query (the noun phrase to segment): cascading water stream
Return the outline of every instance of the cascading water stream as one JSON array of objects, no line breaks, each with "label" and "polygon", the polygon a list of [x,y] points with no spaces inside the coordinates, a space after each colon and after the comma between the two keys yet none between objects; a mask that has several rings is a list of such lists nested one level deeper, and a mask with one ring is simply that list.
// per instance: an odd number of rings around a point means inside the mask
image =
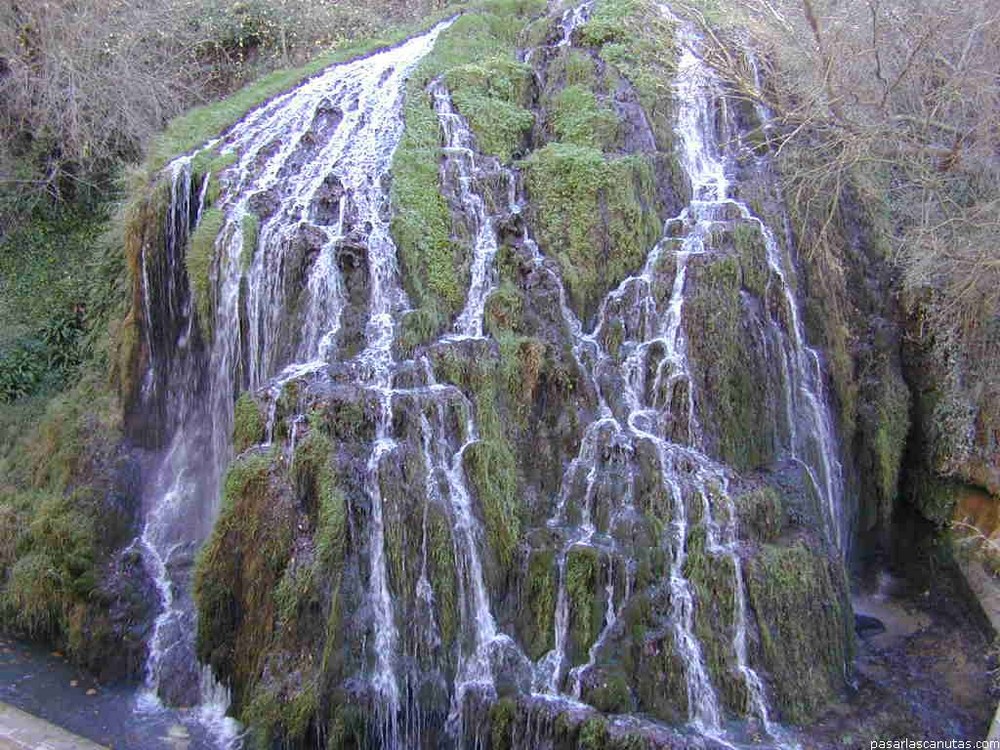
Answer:
[{"label": "cascading water stream", "polygon": [[509,170],[502,169],[496,157],[477,156],[475,139],[466,121],[456,112],[449,93],[441,80],[436,80],[429,88],[444,136],[445,159],[442,168],[445,184],[455,186],[463,219],[468,223],[473,240],[469,287],[465,306],[455,322],[455,333],[462,337],[481,338],[483,334],[483,317],[486,300],[495,287],[496,281],[493,263],[498,246],[494,217],[488,211],[484,197],[473,187],[477,181],[482,182],[491,175],[501,175],[509,187],[508,212],[516,212],[513,190],[515,182]]},{"label": "cascading water stream", "polygon": [[[224,716],[229,702],[228,691],[216,683],[210,672],[197,666],[194,654],[194,611],[190,596],[190,568],[198,541],[208,535],[217,503],[205,490],[218,484],[218,458],[211,423],[199,409],[198,395],[201,378],[193,353],[194,325],[189,297],[171,282],[164,293],[168,301],[165,320],[158,320],[149,301],[149,291],[144,289],[147,338],[150,343],[150,371],[146,383],[166,382],[169,425],[176,429],[143,499],[146,517],[138,543],[159,596],[160,612],[154,621],[145,673],[145,690],[136,707],[142,712],[161,710],[161,696],[172,702],[199,704],[198,719],[219,745],[227,748],[236,742],[236,724]],[[165,244],[169,264],[183,262],[181,252],[203,210],[206,183],[198,190],[198,204],[192,216],[192,157],[183,157],[169,165],[171,188]],[[156,358],[152,338],[159,325],[169,332],[168,319],[182,322],[175,344],[178,353],[172,363],[166,357]],[[143,247],[143,283],[150,281]],[[166,368],[166,373],[157,373],[156,366]],[[147,387],[143,397],[155,395]]]},{"label": "cascading water stream", "polygon": [[[195,550],[209,534],[217,512],[222,472],[229,461],[234,399],[242,387],[260,388],[281,369],[276,384],[321,368],[334,353],[344,299],[335,256],[343,240],[365,241],[371,281],[371,313],[360,360],[366,386],[382,395],[377,437],[368,463],[372,471],[392,448],[390,371],[393,318],[405,306],[388,226],[387,174],[401,135],[403,85],[410,71],[430,50],[446,23],[399,46],[347,64],[335,66],[249,114],[220,141],[204,148],[236,155],[236,162],[227,172],[217,209],[223,215],[211,275],[212,319],[197,321],[211,340],[206,367],[187,357],[183,368],[154,358],[154,383],[168,378],[173,399],[167,404],[168,422],[177,427],[145,499],[146,519],[140,541],[160,593],[162,607],[151,641],[146,680],[152,694],[164,693],[181,702],[201,704],[204,718],[211,714],[221,722],[228,700],[198,666],[194,654],[194,609],[190,594],[190,568]],[[371,680],[387,706],[387,746],[395,746],[399,687],[394,673],[396,637],[392,603],[386,582],[381,504],[377,479],[370,483],[372,501],[370,594],[374,611],[375,673]],[[191,230],[191,155],[171,163],[172,193],[167,241],[170,253],[181,250]],[[289,292],[298,290],[285,276],[305,238],[321,247],[305,278],[305,293],[289,311]],[[170,317],[185,323],[177,344],[180,349],[192,342],[196,316],[188,302],[183,309],[174,301],[189,298],[169,291]],[[259,241],[251,244],[244,230],[251,213],[260,219]],[[282,323],[292,312],[299,318],[292,347]],[[146,303],[147,333],[167,328],[165,322],[155,319]],[[232,744],[232,723],[225,725],[218,744]],[[143,277],[147,296],[149,279],[143,255]],[[165,687],[183,680],[183,690]],[[207,179],[198,193],[203,201]],[[184,264],[180,255],[169,262]]]},{"label": "cascading water stream", "polygon": [[[207,371],[171,375],[175,432],[150,495],[142,541],[164,605],[153,636],[148,681],[154,691],[179,652],[198,678],[192,640],[194,614],[184,567],[214,521],[222,474],[230,457],[234,397],[245,388],[270,393],[265,445],[277,441],[278,401],[286,383],[307,376],[322,381],[336,358],[375,405],[374,437],[364,465],[366,559],[364,678],[374,695],[375,742],[386,748],[418,747],[427,740],[422,717],[410,705],[418,688],[410,662],[440,645],[428,568],[427,508],[446,508],[457,575],[460,623],[448,724],[452,737],[463,737],[466,704],[472,692],[495,700],[498,659],[526,661],[513,640],[502,632],[492,611],[483,558],[484,536],[465,474],[465,456],[479,440],[472,404],[453,386],[436,383],[429,361],[396,362],[393,350],[396,322],[408,307],[389,230],[388,178],[392,156],[401,136],[403,83],[444,26],[393,49],[331,69],[253,112],[221,139],[218,151],[236,154],[215,209],[222,213],[212,277],[212,321],[198,321],[189,299],[179,295],[173,313],[187,322],[178,341],[195,341],[198,323],[208,324]],[[731,562],[733,583],[732,661],[746,691],[748,711],[777,740],[763,682],[748,662],[747,605],[728,470],[709,457],[710,441],[701,422],[684,318],[689,268],[701,260],[711,229],[739,219],[759,227],[765,242],[770,282],[783,301],[784,319],[772,312],[762,331],[781,351],[789,455],[807,471],[825,508],[830,537],[841,545],[842,489],[819,356],[806,345],[794,290],[794,265],[769,229],[729,194],[728,161],[714,141],[721,85],[697,53],[699,39],[678,21],[677,132],[681,162],[692,184],[693,199],[650,252],[640,273],[626,279],[604,299],[594,331],[587,333],[571,309],[560,277],[526,232],[522,246],[555,282],[562,317],[580,373],[596,398],[595,418],[584,428],[578,454],[566,465],[549,528],[557,544],[553,648],[534,665],[533,690],[554,700],[579,701],[631,597],[637,562],[611,529],[634,514],[639,448],[651,447],[669,512],[661,543],[670,570],[661,585],[669,595],[669,616],[662,624],[683,664],[690,726],[725,743],[725,714],[697,631],[698,595],[685,573],[692,532],[704,526],[708,554]],[[443,190],[469,231],[470,277],[466,302],[452,330],[434,345],[462,346],[484,337],[485,302],[498,285],[494,265],[502,219],[521,213],[514,171],[479,153],[470,129],[440,79],[428,87],[444,137]],[[382,483],[387,466],[403,458],[405,443],[397,424],[402,400],[420,403],[419,433],[426,475],[419,574],[410,579],[418,612],[428,616],[416,635],[399,622],[406,600],[390,570],[387,547],[394,509]],[[583,551],[597,561],[594,585],[603,611],[582,659],[572,655],[568,581],[570,558]],[[344,344],[349,300],[340,254],[363,251],[367,270],[367,318],[356,350]],[[174,214],[194,218],[171,229],[173,243],[183,245],[202,212],[208,178],[194,190],[189,156],[172,164]],[[620,361],[604,344],[615,309],[630,315]],[[564,13],[555,47],[567,46],[592,7],[587,3]],[[208,680],[199,695],[221,720],[228,697]],[[658,296],[658,266],[669,252],[675,268],[668,295]],[[303,415],[286,415],[292,462]],[[446,409],[457,396],[463,402],[460,426]],[[493,209],[496,189],[498,182],[507,186],[506,205]],[[608,517],[596,507],[614,497]],[[608,493],[609,476],[625,489]],[[148,292],[147,262],[142,256],[144,291]],[[415,379],[408,366],[417,364],[426,372]]]},{"label": "cascading water stream", "polygon": [[[747,617],[743,575],[735,537],[735,509],[726,489],[726,471],[702,453],[694,383],[688,365],[683,317],[687,259],[705,251],[703,241],[715,223],[731,220],[735,206],[739,216],[758,225],[764,239],[772,282],[779,285],[792,323],[787,335],[777,320],[770,321],[774,336],[780,340],[788,365],[784,368],[788,415],[789,453],[805,467],[824,503],[830,537],[840,546],[841,488],[831,421],[822,388],[822,375],[817,354],[806,346],[793,288],[786,280],[793,267],[768,229],[745,205],[730,198],[726,162],[714,142],[716,104],[722,97],[721,85],[696,52],[699,41],[688,26],[673,18],[678,27],[679,57],[675,87],[680,158],[692,185],[693,201],[668,227],[684,226],[685,235],[674,255],[675,273],[670,298],[661,311],[653,294],[656,265],[671,234],[652,251],[641,274],[623,281],[605,300],[594,333],[586,336],[563,301],[564,320],[577,341],[573,352],[598,391],[601,418],[587,427],[579,454],[565,474],[553,526],[565,525],[567,497],[577,471],[588,471],[580,509],[581,519],[570,532],[559,559],[554,649],[537,666],[535,689],[558,694],[566,657],[567,623],[566,555],[577,544],[589,544],[594,535],[589,513],[595,470],[595,442],[600,431],[609,427],[620,441],[648,440],[656,446],[665,487],[674,501],[672,556],[669,585],[675,646],[685,662],[690,719],[694,727],[711,736],[721,737],[722,711],[698,640],[694,634],[694,599],[684,571],[689,520],[685,509],[686,495],[700,496],[710,553],[731,560],[735,592],[732,652],[747,693],[750,713],[759,719],[766,733],[776,739],[778,730],[771,721],[762,679],[749,665],[746,640]],[[600,344],[601,327],[606,324],[609,300],[622,301],[630,294],[638,294],[643,324],[632,350],[624,365],[626,415],[612,416],[596,375],[598,362],[611,360]],[[670,392],[679,384],[686,386],[686,448],[658,433],[661,393]],[[581,675],[596,661],[594,653],[616,620],[613,592],[609,587],[604,627],[585,664],[570,670],[570,694],[579,698]],[[645,361],[653,344],[663,349],[652,390],[652,403],[646,404]],[[800,440],[815,440],[818,468],[808,462]],[[694,482],[674,466],[678,460],[700,467]],[[547,268],[534,243],[525,242],[539,268]],[[729,519],[721,530],[715,520],[716,512]],[[724,506],[716,510],[709,499],[715,495]]]},{"label": "cascading water stream", "polygon": [[556,44],[557,47],[564,47],[572,45],[572,35],[577,28],[589,20],[593,6],[593,0],[589,0],[579,5],[573,6],[564,11],[559,23],[562,34],[562,36]]},{"label": "cascading water stream", "polygon": [[[714,132],[714,104],[722,98],[722,83],[696,52],[702,42],[691,26],[680,21],[666,10],[666,14],[678,25],[680,54],[676,79],[677,100],[685,105],[678,110],[678,131],[685,146],[682,156],[687,173],[705,175],[709,179],[696,181],[692,176],[695,210],[705,209],[718,214],[727,204],[735,207],[741,217],[757,226],[764,241],[769,272],[768,289],[776,282],[790,321],[787,329],[777,320],[770,321],[780,335],[786,394],[786,424],[790,437],[788,448],[792,458],[807,471],[824,506],[827,530],[831,540],[843,552],[846,511],[844,504],[842,467],[838,457],[837,444],[825,391],[820,355],[808,346],[793,285],[788,279],[795,274],[793,262],[782,249],[771,229],[750,211],[746,204],[729,196],[725,159],[715,146],[687,148],[695,139],[684,135]],[[815,444],[810,451],[810,440]]]}]

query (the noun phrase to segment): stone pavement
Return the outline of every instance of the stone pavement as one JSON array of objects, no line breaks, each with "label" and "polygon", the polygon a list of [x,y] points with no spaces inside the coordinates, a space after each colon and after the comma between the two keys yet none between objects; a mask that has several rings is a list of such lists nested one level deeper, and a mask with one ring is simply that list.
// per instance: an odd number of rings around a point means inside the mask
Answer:
[{"label": "stone pavement", "polygon": [[101,746],[68,732],[44,720],[19,710],[8,704],[0,702],[0,750],[106,750]]}]

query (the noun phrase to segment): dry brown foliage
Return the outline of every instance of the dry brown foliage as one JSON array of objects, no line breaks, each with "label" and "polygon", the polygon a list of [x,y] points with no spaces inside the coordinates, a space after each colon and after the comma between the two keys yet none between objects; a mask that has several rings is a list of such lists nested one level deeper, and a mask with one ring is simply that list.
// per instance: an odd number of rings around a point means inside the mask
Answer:
[{"label": "dry brown foliage", "polygon": [[[918,300],[934,334],[956,338],[970,354],[983,354],[1000,324],[1000,7],[994,0],[723,0],[706,19],[706,2],[693,1],[687,8],[706,28],[711,60],[744,96],[767,108],[773,117],[767,134],[781,160],[790,188],[789,197],[815,230],[809,247],[822,249],[828,227],[835,222],[844,186],[851,186],[896,254],[909,298]],[[719,30],[718,20],[725,19],[727,29]]]},{"label": "dry brown foliage", "polygon": [[338,41],[375,34],[381,26],[412,17],[444,3],[432,0],[85,0],[15,0],[0,5],[0,184],[21,195],[36,193],[62,199],[121,160],[138,158],[151,137],[171,118],[189,107],[223,96],[272,68],[300,64]]}]

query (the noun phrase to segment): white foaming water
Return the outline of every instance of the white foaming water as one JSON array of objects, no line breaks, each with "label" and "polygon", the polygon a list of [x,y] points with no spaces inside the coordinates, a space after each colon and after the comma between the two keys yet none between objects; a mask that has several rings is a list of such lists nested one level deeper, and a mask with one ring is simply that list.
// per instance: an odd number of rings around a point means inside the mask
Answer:
[{"label": "white foaming water", "polygon": [[[501,648],[520,655],[516,645],[510,637],[499,632],[492,611],[484,574],[480,549],[484,542],[481,527],[475,514],[464,471],[464,452],[479,440],[470,405],[462,396],[463,410],[466,416],[464,438],[457,451],[450,453],[447,422],[443,401],[435,399],[432,422],[425,413],[421,415],[422,442],[429,487],[434,476],[444,476],[451,511],[453,548],[461,603],[460,612],[463,635],[455,678],[449,722],[455,735],[461,737],[467,696],[472,690],[490,699],[496,698],[493,658]],[[433,377],[428,375],[432,394],[435,390]]]},{"label": "white foaming water", "polygon": [[562,34],[560,40],[556,43],[556,47],[564,47],[572,45],[572,35],[576,29],[589,20],[593,7],[593,0],[588,1],[568,9],[562,15],[559,23]]},{"label": "white foaming water", "polygon": [[468,223],[473,240],[469,288],[465,306],[455,322],[455,332],[459,337],[481,338],[483,334],[483,318],[486,299],[496,286],[496,275],[492,265],[499,245],[493,217],[488,210],[484,197],[475,187],[475,181],[482,182],[496,175],[508,185],[507,207],[508,213],[516,210],[513,190],[515,182],[511,173],[503,168],[495,157],[477,155],[475,139],[466,121],[455,109],[449,93],[441,80],[437,80],[430,87],[436,113],[445,137],[445,159],[442,168],[445,185],[454,184],[464,220]]}]

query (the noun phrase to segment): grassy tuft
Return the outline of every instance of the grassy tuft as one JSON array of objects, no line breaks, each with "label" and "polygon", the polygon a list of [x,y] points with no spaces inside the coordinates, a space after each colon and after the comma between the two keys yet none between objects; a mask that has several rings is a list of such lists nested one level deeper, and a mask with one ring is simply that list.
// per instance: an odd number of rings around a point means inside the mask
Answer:
[{"label": "grassy tuft", "polygon": [[512,563],[520,534],[520,497],[518,491],[515,459],[505,441],[482,440],[469,446],[464,453],[465,468],[483,512],[487,540],[501,567],[506,570]]},{"label": "grassy tuft", "polygon": [[565,583],[569,604],[570,630],[573,649],[573,663],[578,663],[585,658],[587,651],[598,636],[603,616],[603,603],[597,593],[600,586],[600,559],[598,551],[590,547],[573,547],[567,554],[565,569]]},{"label": "grassy tuft", "polygon": [[265,436],[265,418],[259,405],[249,393],[245,392],[237,400],[234,407],[233,447],[236,454],[241,454],[249,448],[262,442]]}]

